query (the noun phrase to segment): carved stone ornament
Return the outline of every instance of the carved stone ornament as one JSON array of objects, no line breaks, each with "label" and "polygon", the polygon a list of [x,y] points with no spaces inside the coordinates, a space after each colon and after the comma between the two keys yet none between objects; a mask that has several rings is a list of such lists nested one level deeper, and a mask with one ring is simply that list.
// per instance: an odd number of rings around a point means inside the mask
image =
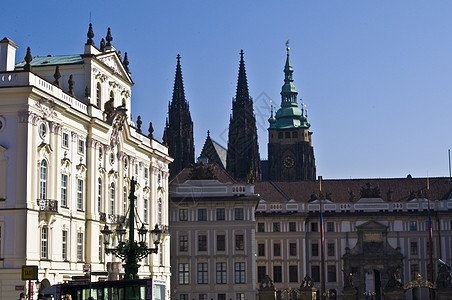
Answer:
[{"label": "carved stone ornament", "polygon": [[63,173],[68,172],[70,170],[70,166],[72,163],[69,158],[68,160],[68,158],[66,158],[66,157],[61,160],[61,166]]},{"label": "carved stone ornament", "polygon": [[55,122],[49,122],[50,131],[51,133],[53,132],[57,134],[57,135],[61,135],[63,130],[63,125],[59,123]]},{"label": "carved stone ornament", "polygon": [[80,174],[84,174],[87,169],[86,165],[82,163],[81,163],[76,166],[76,167]]},{"label": "carved stone ornament", "polygon": [[27,123],[27,122],[33,125],[37,125],[37,124],[40,119],[40,117],[36,114],[32,112],[28,111],[19,111],[18,113],[18,117],[19,123]]},{"label": "carved stone ornament", "polygon": [[115,179],[117,179],[119,176],[118,172],[112,169],[111,169],[108,174],[109,176],[110,177],[111,177]]},{"label": "carved stone ornament", "polygon": [[117,62],[114,56],[112,55],[107,57],[101,58],[99,60],[112,69],[114,73],[116,73],[122,76],[124,76],[124,75],[121,70],[121,69],[117,63]]},{"label": "carved stone ornament", "polygon": [[56,117],[57,115],[55,111],[55,103],[53,100],[49,99],[42,98],[38,100],[36,104],[36,107],[38,107],[41,113],[43,119],[47,119],[52,117]]},{"label": "carved stone ornament", "polygon": [[92,148],[99,149],[101,146],[101,142],[96,139],[92,138],[88,138],[87,142],[87,146],[88,148]]}]

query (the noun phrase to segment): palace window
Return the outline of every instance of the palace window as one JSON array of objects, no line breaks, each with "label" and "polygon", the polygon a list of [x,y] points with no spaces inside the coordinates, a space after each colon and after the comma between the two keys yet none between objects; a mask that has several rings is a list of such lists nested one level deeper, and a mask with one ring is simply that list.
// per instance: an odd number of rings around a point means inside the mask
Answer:
[{"label": "palace window", "polygon": [[225,235],[223,234],[219,234],[221,235],[217,235],[217,251],[225,251]]},{"label": "palace window", "polygon": [[318,223],[316,222],[311,222],[311,232],[318,232]]},{"label": "palace window", "polygon": [[334,265],[332,265],[327,267],[327,272],[328,282],[336,282],[336,266]]},{"label": "palace window", "polygon": [[84,154],[85,150],[85,144],[84,140],[80,139],[78,141],[78,153],[80,154]]},{"label": "palace window", "polygon": [[48,228],[47,226],[43,226],[41,229],[41,258],[43,259],[47,259],[48,257],[48,243],[49,239],[48,232]]},{"label": "palace window", "polygon": [[235,283],[239,284],[241,283],[245,283],[245,263],[243,262],[236,262],[235,265]]},{"label": "palace window", "polygon": [[114,215],[115,209],[115,184],[113,183],[111,183],[110,190],[110,214],[113,215]]},{"label": "palace window", "polygon": [[83,188],[83,181],[82,179],[78,179],[77,182],[77,209],[79,210],[83,210],[83,202],[84,198]]},{"label": "palace window", "polygon": [[227,264],[223,262],[221,263],[216,263],[216,283],[219,284],[226,284],[227,282]]},{"label": "palace window", "polygon": [[83,233],[79,232],[78,234],[77,232],[77,260],[79,261],[83,261]]},{"label": "palace window", "polygon": [[208,264],[206,263],[198,263],[197,268],[198,266],[198,281],[197,279],[198,284],[207,284],[208,282]]},{"label": "palace window", "polygon": [[293,266],[289,266],[289,282],[298,282],[298,266],[294,265]]},{"label": "palace window", "polygon": [[68,177],[66,174],[62,174],[61,177],[61,206],[67,207],[67,189]]},{"label": "palace window", "polygon": [[258,266],[257,269],[257,273],[258,281],[259,283],[263,282],[263,281],[265,278],[266,273],[267,275],[266,266]]},{"label": "palace window", "polygon": [[100,178],[98,178],[98,188],[97,205],[98,211],[99,213],[102,212],[102,179]]},{"label": "palace window", "polygon": [[205,209],[198,209],[198,221],[207,221],[207,210]]},{"label": "palace window", "polygon": [[274,243],[273,246],[273,255],[276,256],[281,256],[281,244],[279,243]]},{"label": "palace window", "polygon": [[[148,223],[148,201],[149,200],[145,199],[143,201],[143,215],[144,213],[143,221],[144,223]],[[160,213],[159,216],[161,215]],[[161,223],[160,221],[159,224]]]},{"label": "palace window", "polygon": [[184,285],[189,284],[189,264],[187,263],[179,263],[179,284],[183,284]]},{"label": "palace window", "polygon": [[335,254],[335,247],[334,243],[328,243],[327,246],[327,255],[330,256],[334,256]]},{"label": "palace window", "polygon": [[243,208],[235,208],[235,220],[244,220],[244,212]]},{"label": "palace window", "polygon": [[257,230],[259,232],[265,232],[265,224],[263,223],[258,223],[257,226],[258,227]]},{"label": "palace window", "polygon": [[312,244],[311,245],[311,255],[314,256],[319,256],[319,247],[318,243],[314,243]]},{"label": "palace window", "polygon": [[97,83],[96,88],[96,103],[98,108],[101,109],[102,109],[101,104],[101,87],[100,83]]},{"label": "palace window", "polygon": [[327,222],[327,232],[332,232],[336,231],[334,229],[334,222]]},{"label": "palace window", "polygon": [[273,281],[276,282],[282,282],[282,266],[274,266],[273,269]]},{"label": "palace window", "polygon": [[65,230],[63,230],[62,233],[62,258],[63,260],[67,260],[67,233],[69,233]]},{"label": "palace window", "polygon": [[[123,211],[124,215],[126,215],[127,209],[127,199],[128,197],[127,192],[127,188],[125,187],[123,187]],[[144,221],[145,223],[148,221]]]},{"label": "palace window", "polygon": [[235,235],[235,250],[240,250],[238,251],[244,250],[244,235],[240,234],[236,234],[238,235]]},{"label": "palace window", "polygon": [[258,246],[258,256],[265,256],[265,244],[261,243],[259,243]]},{"label": "palace window", "polygon": [[316,265],[312,266],[311,267],[311,277],[314,282],[320,282],[320,266]]},{"label": "palace window", "polygon": [[280,232],[280,223],[278,222],[274,222],[273,225],[273,232]]},{"label": "palace window", "polygon": [[236,293],[236,300],[245,300],[245,296],[244,293]]},{"label": "palace window", "polygon": [[188,236],[186,235],[183,235],[179,236],[179,251],[183,252],[187,252],[188,250]]},{"label": "palace window", "polygon": [[409,226],[409,230],[412,231],[417,231],[417,222],[415,221],[410,221]]},{"label": "palace window", "polygon": [[223,208],[217,208],[216,211],[216,220],[219,221],[225,220],[225,209]]},{"label": "palace window", "polygon": [[62,136],[62,146],[66,148],[70,147],[69,146],[69,134],[67,133],[63,133]]},{"label": "palace window", "polygon": [[416,242],[411,242],[410,245],[410,254],[413,255],[417,255],[418,253],[418,243]]},{"label": "palace window", "polygon": [[188,210],[186,209],[179,209],[179,221],[188,221]]},{"label": "palace window", "polygon": [[296,256],[297,254],[297,244],[295,243],[290,243],[289,246],[289,255],[292,256]]},{"label": "palace window", "polygon": [[207,236],[205,235],[199,235],[198,238],[198,251],[207,251]]},{"label": "palace window", "polygon": [[46,160],[42,160],[41,162],[40,169],[40,178],[39,189],[40,193],[38,194],[40,195],[40,199],[47,199],[46,195],[47,181],[47,164]]},{"label": "palace window", "polygon": [[289,232],[296,232],[296,222],[289,222]]}]

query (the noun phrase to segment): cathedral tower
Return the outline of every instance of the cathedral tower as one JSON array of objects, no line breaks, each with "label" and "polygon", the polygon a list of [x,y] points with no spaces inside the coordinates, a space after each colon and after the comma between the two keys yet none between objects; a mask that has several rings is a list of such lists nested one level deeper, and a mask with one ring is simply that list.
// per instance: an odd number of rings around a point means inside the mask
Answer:
[{"label": "cathedral tower", "polygon": [[296,88],[293,82],[293,69],[289,57],[289,47],[287,47],[287,56],[284,70],[285,76],[284,82],[281,93],[281,106],[274,116],[272,111],[269,120],[270,125],[268,129],[269,135],[268,153],[269,167],[269,179],[276,181],[315,180],[316,176],[315,159],[312,144],[312,133],[309,129],[311,125],[307,118],[307,113],[302,106],[300,111],[297,102],[297,93]]},{"label": "cathedral tower", "polygon": [[258,142],[256,122],[253,110],[253,100],[249,95],[248,86],[243,56],[244,52],[241,49],[241,57],[240,61],[236,96],[233,100],[233,106],[229,127],[228,146],[226,164],[226,169],[228,173],[238,180],[245,180],[250,171],[256,180],[261,180],[261,171],[258,147]]},{"label": "cathedral tower", "polygon": [[188,101],[185,98],[180,60],[180,56],[178,53],[177,58],[177,63],[172,100],[169,105],[169,121],[167,118],[164,134],[164,142],[166,142],[169,150],[169,155],[175,160],[169,165],[170,173],[170,178],[174,178],[180,171],[194,162],[194,149],[193,128],[193,124],[190,113]]}]

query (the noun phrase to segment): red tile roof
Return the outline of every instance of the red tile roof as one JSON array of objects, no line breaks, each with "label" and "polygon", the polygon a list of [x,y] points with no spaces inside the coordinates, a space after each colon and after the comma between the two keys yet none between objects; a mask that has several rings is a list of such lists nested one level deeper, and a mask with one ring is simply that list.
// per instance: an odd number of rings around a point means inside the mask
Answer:
[{"label": "red tile roof", "polygon": [[[381,198],[387,202],[390,194],[393,202],[401,202],[410,200],[415,197],[422,197],[425,193],[427,189],[427,178],[394,178],[392,179],[346,179],[322,180],[322,190],[323,198],[328,198],[328,193],[331,201],[337,203],[346,202],[350,202],[351,194],[354,196],[353,202],[359,201],[360,197],[361,188],[366,188],[366,184],[370,182],[371,188],[378,187],[380,191]],[[270,182],[269,180],[262,182],[256,182],[255,189],[255,193],[260,194],[260,198],[269,202],[286,202],[290,199],[300,202],[308,202],[313,194],[319,197],[319,181]],[[440,178],[429,178],[429,187],[428,198],[432,200],[442,200],[450,198],[452,191],[452,181],[448,178],[438,177]]]},{"label": "red tile roof", "polygon": [[[217,180],[223,183],[232,182],[230,183],[234,183],[238,182],[222,168],[222,167],[215,163],[211,163],[213,164],[207,164],[203,165],[211,168]],[[176,176],[170,183],[182,183],[188,180],[189,180],[190,174],[193,168],[193,166],[192,166],[184,168],[181,172],[179,172]]]}]

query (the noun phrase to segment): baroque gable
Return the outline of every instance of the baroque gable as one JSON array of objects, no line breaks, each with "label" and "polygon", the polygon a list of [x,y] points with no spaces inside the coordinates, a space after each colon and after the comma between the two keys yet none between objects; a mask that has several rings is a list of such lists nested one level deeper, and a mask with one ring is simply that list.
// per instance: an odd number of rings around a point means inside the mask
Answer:
[{"label": "baroque gable", "polygon": [[[97,59],[111,70],[113,74],[116,74],[131,84],[133,84],[133,83],[128,73],[125,69],[123,65],[116,52],[110,52],[96,56]],[[100,74],[100,77],[101,75],[104,81],[108,78],[98,70],[94,70],[94,72]]]}]

